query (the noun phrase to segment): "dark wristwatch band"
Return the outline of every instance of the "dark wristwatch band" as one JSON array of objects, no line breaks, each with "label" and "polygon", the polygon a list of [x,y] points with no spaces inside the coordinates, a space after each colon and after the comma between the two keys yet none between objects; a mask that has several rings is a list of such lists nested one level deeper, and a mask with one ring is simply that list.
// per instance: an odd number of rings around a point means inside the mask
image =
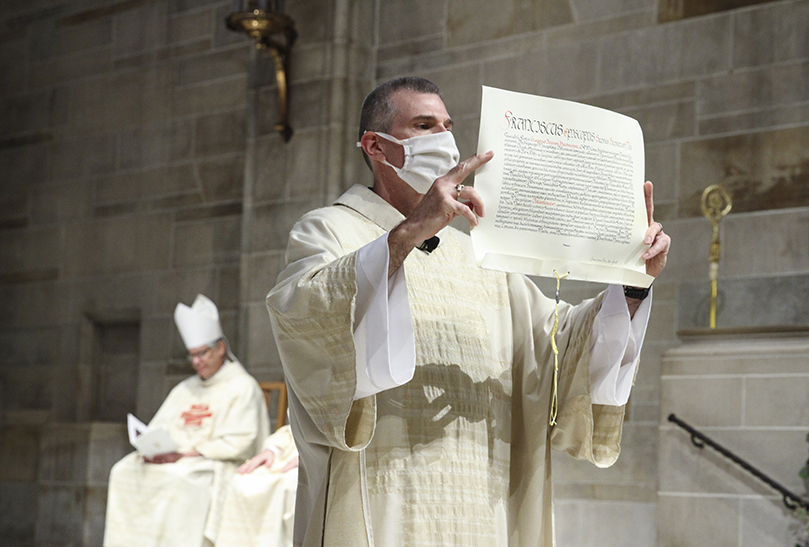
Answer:
[{"label": "dark wristwatch band", "polygon": [[649,294],[651,287],[647,288],[629,287],[631,286],[623,286],[624,293],[625,297],[631,298],[639,300],[644,300]]}]

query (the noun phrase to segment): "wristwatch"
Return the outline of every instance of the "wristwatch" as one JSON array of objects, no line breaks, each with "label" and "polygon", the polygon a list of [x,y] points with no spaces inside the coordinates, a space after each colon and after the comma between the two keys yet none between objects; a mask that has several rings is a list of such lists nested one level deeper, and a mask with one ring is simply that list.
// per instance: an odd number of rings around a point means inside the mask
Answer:
[{"label": "wristwatch", "polygon": [[651,287],[647,288],[643,288],[627,286],[623,286],[624,293],[625,297],[640,300],[644,300],[649,294]]}]

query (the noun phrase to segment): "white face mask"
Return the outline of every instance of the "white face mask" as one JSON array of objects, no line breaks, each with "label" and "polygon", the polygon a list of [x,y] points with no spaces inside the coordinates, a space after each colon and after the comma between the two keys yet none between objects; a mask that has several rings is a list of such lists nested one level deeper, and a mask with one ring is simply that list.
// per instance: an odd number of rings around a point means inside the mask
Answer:
[{"label": "white face mask", "polygon": [[417,136],[402,140],[397,139],[385,133],[375,132],[387,140],[403,145],[405,158],[403,166],[398,168],[387,162],[382,163],[393,168],[399,177],[421,194],[425,194],[436,179],[446,174],[459,163],[460,155],[453,134],[448,131]]}]

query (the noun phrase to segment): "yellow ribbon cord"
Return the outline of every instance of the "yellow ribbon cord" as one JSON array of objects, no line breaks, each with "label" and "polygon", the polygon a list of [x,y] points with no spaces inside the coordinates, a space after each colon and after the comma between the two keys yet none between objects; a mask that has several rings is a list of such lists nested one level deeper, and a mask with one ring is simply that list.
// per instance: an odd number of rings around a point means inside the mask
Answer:
[{"label": "yellow ribbon cord", "polygon": [[556,425],[556,421],[558,410],[558,348],[556,344],[555,336],[558,329],[558,308],[560,300],[560,281],[570,273],[568,272],[560,276],[556,270],[553,271],[556,278],[556,292],[555,297],[556,303],[554,313],[554,322],[551,334],[551,345],[554,356],[554,366],[553,389],[549,425],[552,426]]}]

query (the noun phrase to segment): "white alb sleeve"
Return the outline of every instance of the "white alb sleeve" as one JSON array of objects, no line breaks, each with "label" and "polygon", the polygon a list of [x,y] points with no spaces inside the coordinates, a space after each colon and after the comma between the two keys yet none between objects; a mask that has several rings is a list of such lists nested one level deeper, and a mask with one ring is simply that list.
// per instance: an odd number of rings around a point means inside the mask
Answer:
[{"label": "white alb sleeve", "polygon": [[357,384],[354,400],[370,396],[385,390],[403,385],[412,379],[415,371],[415,342],[412,318],[403,268],[399,269],[388,279],[389,249],[386,234],[359,249],[356,262],[357,289],[354,326],[354,338],[356,350]]},{"label": "white alb sleeve", "polygon": [[643,300],[633,318],[630,317],[622,287],[618,285],[610,285],[607,289],[602,306],[594,321],[592,337],[590,369],[591,399],[593,404],[620,406],[626,404],[629,398],[639,360],[641,348],[645,337],[651,306],[652,294]]}]

